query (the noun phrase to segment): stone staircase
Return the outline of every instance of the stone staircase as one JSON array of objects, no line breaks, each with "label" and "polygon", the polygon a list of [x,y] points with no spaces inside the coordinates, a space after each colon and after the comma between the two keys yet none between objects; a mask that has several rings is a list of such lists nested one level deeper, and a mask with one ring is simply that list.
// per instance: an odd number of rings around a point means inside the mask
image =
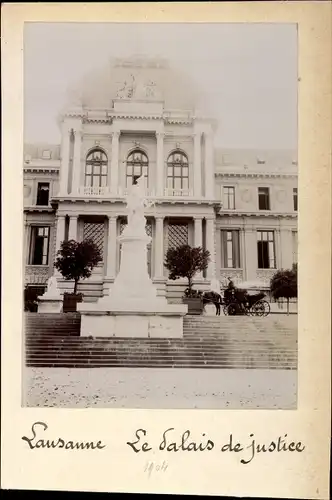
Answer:
[{"label": "stone staircase", "polygon": [[37,367],[57,367],[80,368],[115,367],[189,368],[280,369],[297,369],[297,318],[293,316],[259,318],[245,317],[220,317],[186,316],[184,320],[184,339],[115,338],[79,337],[80,317],[78,313],[55,314],[47,314],[25,313],[25,323],[26,365]]}]

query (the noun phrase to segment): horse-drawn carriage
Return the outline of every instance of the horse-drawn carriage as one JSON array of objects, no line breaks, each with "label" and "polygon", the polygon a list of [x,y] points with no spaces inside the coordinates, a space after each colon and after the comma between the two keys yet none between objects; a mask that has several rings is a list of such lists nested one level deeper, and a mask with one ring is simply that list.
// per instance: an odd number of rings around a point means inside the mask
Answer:
[{"label": "horse-drawn carriage", "polygon": [[263,316],[267,316],[270,312],[270,304],[265,299],[265,293],[261,292],[250,294],[245,290],[241,289],[235,288],[225,290],[223,299],[222,300],[224,315],[242,315]]},{"label": "horse-drawn carriage", "polygon": [[230,287],[225,290],[223,296],[213,291],[204,292],[202,295],[203,303],[203,307],[207,304],[214,304],[216,308],[216,314],[219,315],[222,306],[224,314],[232,316],[237,315],[267,316],[270,312],[270,304],[264,299],[266,295],[262,292],[254,293],[248,293],[247,290],[234,287]]}]

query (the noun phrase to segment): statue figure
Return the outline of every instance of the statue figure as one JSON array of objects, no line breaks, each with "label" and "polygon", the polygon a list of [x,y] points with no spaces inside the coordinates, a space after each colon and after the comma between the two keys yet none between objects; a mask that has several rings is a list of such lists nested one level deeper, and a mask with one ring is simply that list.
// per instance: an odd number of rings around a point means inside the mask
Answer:
[{"label": "statue figure", "polygon": [[128,223],[126,229],[127,232],[138,234],[145,234],[146,219],[144,213],[145,207],[151,207],[154,203],[147,200],[145,196],[145,178],[143,174],[132,187],[126,198],[127,205],[128,219]]},{"label": "statue figure", "polygon": [[156,84],[152,81],[148,81],[145,87],[145,91],[146,97],[155,97],[155,90]]},{"label": "statue figure", "polygon": [[132,98],[134,94],[135,90],[136,83],[135,82],[135,78],[133,74],[130,75],[133,82],[129,83],[126,80],[123,85],[123,86],[118,89],[116,96],[121,99]]},{"label": "statue figure", "polygon": [[57,280],[55,276],[52,276],[48,279],[47,284],[47,289],[46,294],[47,296],[56,297],[60,295],[60,294],[59,290],[57,286]]}]

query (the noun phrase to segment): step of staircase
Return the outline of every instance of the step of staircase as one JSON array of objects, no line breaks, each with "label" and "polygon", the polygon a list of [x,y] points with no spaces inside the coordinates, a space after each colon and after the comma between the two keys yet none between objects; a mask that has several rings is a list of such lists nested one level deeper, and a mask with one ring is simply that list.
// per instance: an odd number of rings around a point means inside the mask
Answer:
[{"label": "step of staircase", "polygon": [[185,316],[184,321],[184,335],[182,339],[121,338],[80,337],[80,315],[76,313],[56,314],[46,314],[26,313],[25,318],[26,365],[32,367],[41,367],[93,368],[104,367],[181,368],[218,369],[223,368],[246,369],[288,369],[292,370],[297,368],[297,331],[295,319],[283,318],[273,319],[269,318],[233,317],[201,317]]}]

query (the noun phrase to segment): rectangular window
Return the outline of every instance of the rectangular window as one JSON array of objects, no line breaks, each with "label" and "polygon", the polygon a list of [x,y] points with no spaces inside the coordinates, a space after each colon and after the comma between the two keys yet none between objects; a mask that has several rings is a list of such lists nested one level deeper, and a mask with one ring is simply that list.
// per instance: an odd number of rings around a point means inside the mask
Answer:
[{"label": "rectangular window", "polygon": [[258,268],[263,269],[272,269],[276,268],[275,250],[275,246],[274,231],[257,231],[257,242],[258,264]]},{"label": "rectangular window", "polygon": [[37,191],[37,205],[46,206],[48,206],[49,202],[49,198],[50,184],[48,183],[40,183],[39,181]]},{"label": "rectangular window", "polygon": [[221,230],[221,262],[223,268],[240,268],[240,255],[239,234],[239,230],[233,230],[229,231],[225,230]]},{"label": "rectangular window", "polygon": [[270,210],[270,199],[269,188],[265,187],[259,187],[258,190],[258,198],[259,210]]},{"label": "rectangular window", "polygon": [[234,210],[235,208],[235,187],[225,186],[223,188],[223,208],[229,210]]},{"label": "rectangular window", "polygon": [[30,257],[29,261],[30,265],[48,265],[49,247],[49,236],[50,230],[49,226],[31,226],[31,236]]},{"label": "rectangular window", "polygon": [[293,188],[293,201],[294,211],[297,211],[298,209],[298,192],[297,188]]}]

